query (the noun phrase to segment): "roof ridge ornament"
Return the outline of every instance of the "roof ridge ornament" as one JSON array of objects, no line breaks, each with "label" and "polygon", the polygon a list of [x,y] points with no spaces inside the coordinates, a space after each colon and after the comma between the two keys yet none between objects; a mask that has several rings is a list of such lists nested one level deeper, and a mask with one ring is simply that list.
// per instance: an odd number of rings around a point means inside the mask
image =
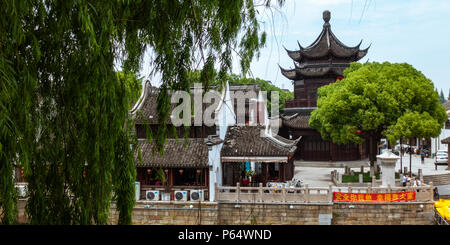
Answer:
[{"label": "roof ridge ornament", "polygon": [[329,23],[331,16],[331,15],[330,11],[326,10],[323,12],[323,19],[325,23],[324,25],[330,26],[328,25],[330,25]]}]

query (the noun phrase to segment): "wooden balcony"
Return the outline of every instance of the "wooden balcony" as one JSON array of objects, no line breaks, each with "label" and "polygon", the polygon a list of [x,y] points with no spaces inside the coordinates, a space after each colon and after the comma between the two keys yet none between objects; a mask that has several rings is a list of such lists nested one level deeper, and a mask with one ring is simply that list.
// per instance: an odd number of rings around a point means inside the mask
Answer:
[{"label": "wooden balcony", "polygon": [[295,100],[286,101],[285,108],[290,108],[307,107],[316,107],[317,105],[316,99],[293,99]]}]

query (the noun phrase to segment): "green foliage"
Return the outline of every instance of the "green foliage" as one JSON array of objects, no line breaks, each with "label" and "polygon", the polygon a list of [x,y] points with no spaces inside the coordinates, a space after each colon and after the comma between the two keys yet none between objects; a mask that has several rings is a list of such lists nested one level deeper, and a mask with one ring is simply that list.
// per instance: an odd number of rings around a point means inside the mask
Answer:
[{"label": "green foliage", "polygon": [[[145,50],[150,49],[153,54],[151,62],[154,71],[160,73],[162,78],[161,92],[158,100],[159,120],[164,123],[168,117],[168,91],[175,89],[188,89],[187,72],[203,64],[204,83],[210,81],[208,74],[217,62],[220,68],[219,77],[231,69],[232,51],[236,49],[242,59],[241,64],[244,74],[248,69],[251,60],[265,43],[265,35],[260,33],[255,6],[251,0],[233,0],[229,1],[209,0],[109,1],[5,0],[0,3],[0,205],[3,223],[10,224],[15,222],[17,212],[15,192],[12,176],[13,162],[24,168],[25,176],[29,183],[29,196],[26,211],[32,224],[107,224],[111,198],[114,191],[120,224],[130,224],[134,195],[136,138],[129,134],[133,124],[129,119],[128,111],[137,89],[127,76],[121,77],[114,68],[117,61],[123,64],[124,75],[138,72]],[[166,133],[163,126],[154,140],[162,148]],[[263,3],[270,7],[271,0],[267,0]],[[285,1],[277,0],[279,6]]]},{"label": "green foliage", "polygon": [[130,108],[136,103],[139,98],[141,94],[142,88],[142,78],[133,73],[129,74],[125,74],[124,72],[118,72],[117,75],[119,80],[124,84],[126,89],[129,107]]},{"label": "green foliage", "polygon": [[[318,109],[311,112],[310,125],[321,133],[322,137],[337,143],[345,143],[350,141],[360,143],[364,140],[370,138],[377,140],[383,135],[393,144],[399,139],[408,139],[415,136],[422,138],[435,137],[439,135],[443,124],[448,118],[444,108],[440,103],[438,94],[434,89],[433,83],[410,65],[405,63],[400,64],[382,63],[373,62],[364,64],[352,63],[350,67],[344,71],[344,80],[319,88],[318,93]],[[353,133],[357,130],[361,130],[362,134]]]},{"label": "green foliage", "polygon": [[[342,175],[342,183],[358,183],[359,181],[359,174],[361,174],[361,172],[354,172],[354,174],[352,175]],[[372,181],[372,177],[370,176],[370,172],[364,172],[363,175],[363,182],[370,182]],[[375,175],[376,179],[380,179],[380,173],[376,173]],[[396,180],[397,179],[401,176],[396,171],[395,176]]]}]

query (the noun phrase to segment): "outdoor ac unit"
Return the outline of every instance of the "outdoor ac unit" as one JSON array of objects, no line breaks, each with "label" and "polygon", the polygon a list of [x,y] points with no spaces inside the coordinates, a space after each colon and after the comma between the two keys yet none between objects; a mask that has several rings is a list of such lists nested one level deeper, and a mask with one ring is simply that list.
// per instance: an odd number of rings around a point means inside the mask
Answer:
[{"label": "outdoor ac unit", "polygon": [[152,190],[148,190],[147,192],[146,190],[146,200],[154,201],[158,201],[159,199],[159,191]]},{"label": "outdoor ac unit", "polygon": [[179,191],[174,191],[174,197],[175,201],[187,201],[187,191],[185,190],[177,190]]},{"label": "outdoor ac unit", "polygon": [[204,191],[202,190],[190,190],[190,200],[193,201],[204,201]]},{"label": "outdoor ac unit", "polygon": [[26,197],[27,193],[27,186],[25,185],[18,185],[16,186],[17,190],[17,193],[19,197]]}]

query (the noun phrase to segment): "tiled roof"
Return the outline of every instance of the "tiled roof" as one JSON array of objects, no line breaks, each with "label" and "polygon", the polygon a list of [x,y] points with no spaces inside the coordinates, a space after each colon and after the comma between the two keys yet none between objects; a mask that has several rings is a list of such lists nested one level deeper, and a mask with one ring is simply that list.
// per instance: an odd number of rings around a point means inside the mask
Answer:
[{"label": "tiled roof", "polygon": [[[149,81],[147,81],[144,86],[143,94],[135,106],[131,111],[136,124],[159,124],[158,119],[157,104],[157,100],[159,92],[159,88],[151,85]],[[211,103],[202,103],[203,111],[211,105]],[[172,112],[176,105],[171,103],[170,106],[169,113]],[[171,124],[170,114],[169,117],[166,121],[167,124]],[[214,112],[212,117],[214,120]],[[191,120],[194,121],[194,118]]]},{"label": "tiled roof", "polygon": [[449,109],[450,111],[450,100],[448,100],[442,104],[445,108],[447,112]]},{"label": "tiled roof", "polygon": [[153,143],[149,143],[146,139],[140,140],[138,144],[142,155],[142,162],[136,161],[137,166],[174,168],[180,167],[191,168],[204,168],[208,166],[208,148],[204,138],[189,138],[187,146],[185,143],[186,139],[167,139],[167,141],[164,145],[164,154],[161,156],[159,152],[152,153],[154,145]]},{"label": "tiled roof", "polygon": [[[152,86],[147,80],[144,87],[143,95],[139,99],[135,107],[131,112],[137,124],[158,124],[157,101],[158,96],[159,92],[159,88]],[[169,118],[167,123],[170,123],[170,118]],[[172,105],[171,111],[174,107]]]},{"label": "tiled roof", "polygon": [[228,128],[221,154],[223,156],[292,156],[296,149],[297,141],[285,139],[282,141],[278,138],[271,136],[261,137],[261,131],[264,131],[264,126],[233,126]]},{"label": "tiled roof", "polygon": [[307,114],[302,114],[296,113],[296,114],[289,116],[282,116],[282,122],[283,126],[284,126],[296,129],[310,129],[309,122],[310,117],[309,113]]}]

